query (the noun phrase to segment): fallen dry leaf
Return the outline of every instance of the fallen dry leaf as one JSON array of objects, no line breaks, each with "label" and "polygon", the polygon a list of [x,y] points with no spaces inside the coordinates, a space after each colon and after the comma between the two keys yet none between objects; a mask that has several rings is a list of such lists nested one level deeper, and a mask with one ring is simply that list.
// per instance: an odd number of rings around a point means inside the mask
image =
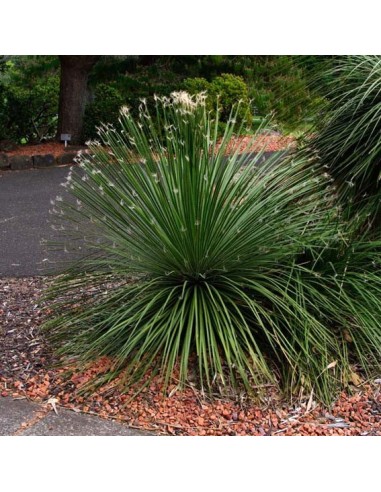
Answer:
[{"label": "fallen dry leaf", "polygon": [[350,375],[350,379],[352,383],[356,386],[358,386],[362,383],[362,379],[357,373],[353,372],[351,372]]},{"label": "fallen dry leaf", "polygon": [[58,399],[56,398],[49,398],[47,402],[48,405],[49,403],[52,407],[55,413],[58,415],[57,409],[56,406],[57,402],[58,404]]}]

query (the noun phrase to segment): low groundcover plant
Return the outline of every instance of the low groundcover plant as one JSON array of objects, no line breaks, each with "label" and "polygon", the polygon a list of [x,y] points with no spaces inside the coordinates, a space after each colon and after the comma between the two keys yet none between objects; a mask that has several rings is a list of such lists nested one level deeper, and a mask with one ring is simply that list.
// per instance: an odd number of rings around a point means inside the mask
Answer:
[{"label": "low groundcover plant", "polygon": [[226,156],[226,148],[237,126],[232,112],[221,141],[217,136],[218,124],[205,109],[205,95],[190,96],[183,91],[166,98],[156,98],[156,114],[152,116],[143,100],[138,116],[134,119],[127,108],[121,108],[120,129],[105,125],[99,131],[100,142],[89,142],[90,152],[79,157],[79,166],[72,171],[65,186],[71,198],[55,202],[56,228],[62,229],[68,250],[81,247],[86,251],[66,273],[57,277],[49,294],[55,301],[50,307],[52,314],[45,326],[47,335],[64,359],[86,362],[105,356],[110,358],[111,368],[100,382],[107,382],[122,374],[125,386],[138,381],[146,374],[160,373],[165,388],[175,373],[182,384],[186,382],[192,362],[202,388],[210,390],[218,386],[243,384],[247,390],[257,385],[281,382],[291,392],[302,386],[328,401],[335,390],[348,382],[354,364],[371,356],[376,365],[380,344],[380,312],[377,297],[381,290],[379,277],[365,266],[351,270],[351,262],[356,253],[363,259],[365,245],[352,252],[340,234],[340,210],[336,205],[330,177],[306,159],[296,157],[274,158],[264,163],[260,154],[249,159],[242,148]]}]

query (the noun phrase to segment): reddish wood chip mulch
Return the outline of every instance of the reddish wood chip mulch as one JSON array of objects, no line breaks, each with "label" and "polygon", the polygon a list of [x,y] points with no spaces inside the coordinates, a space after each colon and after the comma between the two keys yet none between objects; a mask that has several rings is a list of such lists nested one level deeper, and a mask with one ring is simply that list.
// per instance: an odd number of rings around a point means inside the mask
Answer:
[{"label": "reddish wood chip mulch", "polygon": [[62,406],[77,411],[119,420],[135,428],[149,430],[166,435],[235,435],[240,436],[259,435],[381,435],[381,379],[352,389],[352,395],[343,392],[332,408],[328,409],[318,404],[308,395],[292,404],[285,401],[271,387],[259,403],[255,403],[242,394],[224,398],[217,396],[213,399],[204,397],[195,385],[190,384],[184,391],[178,391],[175,380],[168,389],[166,395],[162,393],[160,377],[155,378],[135,399],[130,400],[134,388],[124,395],[119,391],[98,391],[89,396],[83,396],[79,390],[94,374],[107,370],[108,360],[103,358],[85,370],[74,367],[71,376],[65,376],[65,369],[52,369],[51,365],[56,361],[38,328],[47,313],[39,303],[39,298],[48,281],[42,278],[0,279],[0,395],[5,396],[22,397],[41,402],[53,402],[57,407]]},{"label": "reddish wood chip mulch", "polygon": [[[283,136],[272,134],[264,134],[261,135],[253,141],[251,136],[233,137],[227,149],[227,153],[234,151],[240,145],[245,151],[258,152],[262,150],[269,152],[272,151],[279,151],[294,145],[295,139],[290,136]],[[7,152],[8,156],[21,155],[25,155],[30,156],[51,154],[57,157],[61,155],[65,152],[64,144],[57,142],[49,142],[33,145],[21,145],[11,151]],[[65,150],[71,150],[70,145]]]},{"label": "reddish wood chip mulch", "polygon": [[[15,149],[6,153],[10,156],[19,155],[31,156],[38,155],[44,155],[51,154],[55,157],[62,155],[65,151],[64,144],[57,142],[51,142],[47,143],[43,143],[34,145],[20,145]],[[69,147],[66,148],[69,149]]]},{"label": "reddish wood chip mulch", "polygon": [[230,153],[234,151],[238,148],[242,149],[245,152],[258,152],[262,151],[269,152],[273,152],[283,150],[295,146],[296,139],[291,136],[284,136],[272,134],[263,134],[254,139],[250,136],[233,137],[230,142],[227,148],[227,153]]}]

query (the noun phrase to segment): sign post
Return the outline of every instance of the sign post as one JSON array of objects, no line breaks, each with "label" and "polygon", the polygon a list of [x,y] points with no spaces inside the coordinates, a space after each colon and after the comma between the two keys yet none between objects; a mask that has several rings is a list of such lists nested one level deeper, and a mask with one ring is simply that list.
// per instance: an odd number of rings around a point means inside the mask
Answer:
[{"label": "sign post", "polygon": [[71,134],[62,134],[61,133],[60,140],[65,142],[65,147],[67,147],[67,142],[70,142],[71,140]]}]

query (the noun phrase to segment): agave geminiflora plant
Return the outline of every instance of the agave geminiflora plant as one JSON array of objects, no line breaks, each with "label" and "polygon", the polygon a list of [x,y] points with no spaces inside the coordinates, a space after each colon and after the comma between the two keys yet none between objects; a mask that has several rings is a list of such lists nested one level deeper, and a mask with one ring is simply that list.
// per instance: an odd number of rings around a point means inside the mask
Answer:
[{"label": "agave geminiflora plant", "polygon": [[[322,254],[337,241],[338,217],[328,177],[305,158],[272,159],[263,165],[261,154],[248,159],[242,147],[226,156],[226,150],[234,131],[238,131],[233,112],[220,142],[217,136],[218,122],[206,111],[203,94],[192,97],[180,91],[169,98],[156,98],[156,115],[151,115],[143,101],[138,116],[134,119],[127,108],[122,108],[119,129],[104,125],[99,131],[100,142],[89,143],[90,153],[82,155],[65,185],[72,198],[56,204],[55,212],[69,249],[79,245],[87,251],[67,272],[56,279],[50,291],[53,314],[46,324],[48,338],[57,345],[59,354],[86,362],[105,355],[112,361],[112,369],[104,376],[103,383],[123,373],[124,384],[135,382],[149,371],[151,375],[161,371],[165,388],[175,371],[181,383],[187,380],[190,360],[194,357],[201,387],[211,390],[215,385],[243,383],[248,389],[255,384],[277,382],[279,374],[294,389],[302,385],[327,400],[332,396],[331,390],[348,379],[350,363],[344,332],[355,317],[348,291],[343,288],[343,275],[348,269],[348,262],[338,271],[319,264]],[[356,319],[359,334],[366,330],[365,325]],[[375,350],[371,343],[365,349]]]}]

